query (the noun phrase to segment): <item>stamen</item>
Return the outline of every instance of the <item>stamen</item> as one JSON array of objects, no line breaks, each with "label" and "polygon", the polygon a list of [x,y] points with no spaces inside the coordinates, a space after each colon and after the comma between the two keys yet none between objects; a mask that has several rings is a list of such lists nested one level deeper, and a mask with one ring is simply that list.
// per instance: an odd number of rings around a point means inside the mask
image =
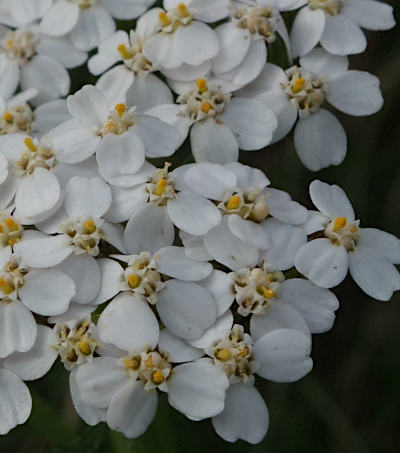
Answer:
[{"label": "stamen", "polygon": [[118,52],[120,53],[124,60],[125,59],[129,59],[133,57],[132,52],[128,51],[128,50],[124,44],[119,44],[117,48]]},{"label": "stamen", "polygon": [[7,227],[9,231],[17,231],[19,228],[19,226],[17,222],[16,222],[11,218],[7,218],[4,222]]},{"label": "stamen", "polygon": [[141,278],[138,276],[134,274],[133,274],[128,277],[128,283],[131,289],[135,289],[139,286],[141,282]]},{"label": "stamen", "polygon": [[167,185],[167,181],[165,178],[161,178],[156,184],[156,187],[154,191],[154,194],[158,196],[164,195],[163,194]]},{"label": "stamen", "polygon": [[189,17],[190,15],[185,4],[183,3],[181,3],[177,5],[177,9],[182,16],[185,17]]},{"label": "stamen", "polygon": [[233,195],[226,204],[226,209],[229,210],[236,210],[239,206],[241,202],[241,200],[240,196],[236,195]]},{"label": "stamen", "polygon": [[8,123],[12,123],[13,121],[13,115],[9,112],[5,112],[3,115],[4,120],[8,122]]},{"label": "stamen", "polygon": [[299,77],[293,84],[291,88],[292,92],[295,94],[299,92],[305,88],[307,82],[305,78]]},{"label": "stamen", "polygon": [[226,348],[224,349],[222,349],[216,352],[215,356],[217,359],[225,362],[230,360],[232,356],[230,349]]},{"label": "stamen", "polygon": [[15,291],[15,288],[13,284],[7,282],[3,279],[0,276],[0,288],[7,296]]},{"label": "stamen", "polygon": [[153,368],[154,366],[154,364],[153,359],[151,355],[150,355],[146,358],[145,363],[146,367],[149,368]]},{"label": "stamen", "polygon": [[79,351],[85,355],[90,355],[91,353],[91,349],[89,343],[86,343],[88,342],[82,340],[77,343],[77,348],[78,346]]},{"label": "stamen", "polygon": [[200,92],[203,93],[207,91],[208,89],[208,88],[207,84],[206,79],[202,78],[196,81],[196,84]]},{"label": "stamen", "polygon": [[96,226],[93,220],[87,220],[84,224],[87,234],[93,234],[96,230]]},{"label": "stamen", "polygon": [[30,151],[35,152],[37,151],[37,147],[34,144],[32,138],[28,137],[26,139],[25,137],[24,143],[25,145]]},{"label": "stamen", "polygon": [[154,372],[153,372],[152,376],[152,380],[154,384],[158,385],[162,383],[164,380],[164,376],[162,372],[158,370]]},{"label": "stamen", "polygon": [[115,110],[118,114],[121,117],[126,110],[126,105],[122,103],[115,105]]},{"label": "stamen", "polygon": [[163,27],[166,27],[171,24],[171,22],[166,12],[162,11],[161,11],[158,16],[161,23]]},{"label": "stamen", "polygon": [[334,222],[333,231],[335,232],[342,228],[346,225],[347,221],[346,217],[339,217],[334,220]]},{"label": "stamen", "polygon": [[140,360],[137,358],[132,358],[128,357],[124,359],[124,364],[125,368],[129,369],[136,370],[139,368],[140,364]]},{"label": "stamen", "polygon": [[204,113],[208,114],[211,109],[212,111],[212,106],[210,102],[206,101],[203,101],[201,105],[201,109]]}]

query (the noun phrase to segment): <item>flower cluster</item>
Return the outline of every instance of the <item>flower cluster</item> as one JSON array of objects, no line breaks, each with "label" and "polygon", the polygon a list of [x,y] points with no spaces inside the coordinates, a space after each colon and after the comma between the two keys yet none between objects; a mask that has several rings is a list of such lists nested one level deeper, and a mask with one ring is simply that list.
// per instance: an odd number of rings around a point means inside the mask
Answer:
[{"label": "flower cluster", "polygon": [[[70,373],[70,392],[76,411],[89,426],[101,422],[133,439],[143,433],[155,416],[159,391],[167,394],[170,405],[193,421],[210,418],[217,433],[227,441],[260,442],[267,432],[269,416],[265,402],[255,386],[255,376],[277,382],[294,382],[312,370],[311,336],[332,329],[339,303],[331,289],[341,283],[348,273],[368,296],[387,301],[400,286],[400,241],[389,233],[361,226],[343,189],[314,179],[309,193],[316,210],[310,210],[293,200],[288,193],[270,186],[270,181],[261,170],[238,163],[239,151],[257,151],[284,138],[294,126],[294,145],[304,166],[313,171],[343,162],[347,147],[346,133],[337,118],[324,107],[328,104],[349,115],[369,115],[379,110],[383,102],[378,79],[369,73],[348,69],[348,55],[364,51],[366,42],[361,28],[386,30],[394,25],[391,7],[373,0],[164,0],[163,7],[153,7],[154,0],[0,0],[0,143],[0,434],[4,434],[29,418],[32,402],[25,382],[43,377],[58,357]],[[84,64],[98,80],[71,95],[68,69]],[[268,62],[268,47],[278,40],[284,42],[289,67],[283,68]],[[193,163],[171,165],[169,159],[189,137]],[[134,30],[117,30],[114,19],[137,20]],[[290,34],[286,28],[285,13],[298,9]]]}]

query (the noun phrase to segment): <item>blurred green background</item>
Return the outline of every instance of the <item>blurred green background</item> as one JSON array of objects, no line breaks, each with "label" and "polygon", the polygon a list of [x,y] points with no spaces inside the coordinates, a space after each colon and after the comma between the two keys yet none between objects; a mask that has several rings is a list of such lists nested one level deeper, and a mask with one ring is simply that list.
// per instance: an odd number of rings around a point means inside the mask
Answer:
[{"label": "blurred green background", "polygon": [[[34,409],[28,422],[0,439],[0,453],[90,453],[99,452],[122,453],[172,453],[216,451],[226,453],[236,452],[315,453],[398,453],[400,449],[400,298],[398,294],[389,302],[379,302],[365,296],[349,278],[335,291],[341,303],[334,329],[326,334],[313,336],[314,369],[311,374],[294,384],[275,384],[260,380],[257,384],[267,403],[270,413],[270,429],[264,441],[255,447],[242,442],[227,444],[215,434],[209,421],[193,423],[167,405],[166,397],[161,398],[157,417],[147,432],[138,439],[129,441],[119,434],[111,431],[103,424],[93,428],[85,426],[74,413],[69,394],[67,373],[59,362],[46,377],[31,384]],[[372,226],[399,235],[400,215],[400,116],[400,31],[398,27],[390,31],[368,33],[368,51],[350,59],[352,68],[372,72],[380,78],[385,104],[380,112],[370,117],[355,118],[337,113],[348,134],[348,155],[342,165],[312,174],[301,166],[290,137],[264,151],[241,154],[242,162],[263,168],[275,187],[287,190],[297,200],[311,208],[307,185],[315,178],[340,185],[350,197],[362,226]],[[91,80],[83,69],[73,71],[75,89]]]}]

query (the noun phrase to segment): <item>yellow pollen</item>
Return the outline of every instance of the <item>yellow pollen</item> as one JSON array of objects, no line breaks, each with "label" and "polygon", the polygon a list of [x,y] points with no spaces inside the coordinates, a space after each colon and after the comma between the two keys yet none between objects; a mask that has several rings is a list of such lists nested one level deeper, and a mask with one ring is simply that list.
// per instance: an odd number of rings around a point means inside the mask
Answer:
[{"label": "yellow pollen", "polygon": [[8,241],[8,245],[10,246],[14,246],[16,242],[15,239],[9,239]]},{"label": "yellow pollen", "polygon": [[334,220],[333,232],[334,231],[336,231],[342,228],[346,225],[347,221],[346,217],[339,217]]},{"label": "yellow pollen", "polygon": [[180,3],[177,5],[177,9],[182,16],[185,17],[189,17],[190,15],[185,4],[184,3]]},{"label": "yellow pollen", "polygon": [[13,121],[13,115],[9,112],[5,112],[3,115],[4,120],[5,120],[10,123]]},{"label": "yellow pollen", "polygon": [[25,137],[24,143],[25,145],[30,151],[35,152],[37,151],[37,147],[34,144],[32,138],[28,137],[26,139]]},{"label": "yellow pollen", "polygon": [[292,87],[291,86],[291,90],[294,94],[300,92],[305,87],[306,83],[306,79],[301,77],[299,77],[294,83]]},{"label": "yellow pollen", "polygon": [[119,44],[117,48],[118,52],[120,53],[123,58],[124,59],[128,59],[132,58],[133,55],[130,53],[124,44]]},{"label": "yellow pollen", "polygon": [[134,274],[133,274],[128,277],[128,283],[130,287],[130,288],[135,289],[140,285],[141,279],[140,277]]},{"label": "yellow pollen", "polygon": [[153,383],[158,385],[162,383],[164,380],[164,376],[163,374],[159,369],[152,374],[152,379]]},{"label": "yellow pollen", "polygon": [[200,92],[203,93],[206,91],[207,91],[208,87],[207,84],[206,79],[202,78],[196,81],[196,84]]},{"label": "yellow pollen", "polygon": [[167,185],[167,181],[165,178],[161,178],[156,184],[156,187],[154,191],[154,194],[158,196],[162,196],[165,191],[165,189]]},{"label": "yellow pollen", "polygon": [[162,11],[161,11],[158,16],[161,23],[163,27],[166,27],[171,24],[171,22],[166,12]]},{"label": "yellow pollen", "polygon": [[7,295],[8,295],[14,292],[15,288],[14,285],[7,282],[1,278],[0,279],[0,289]]},{"label": "yellow pollen", "polygon": [[230,349],[226,348],[218,351],[217,350],[216,357],[217,359],[225,362],[230,360],[232,356]]},{"label": "yellow pollen", "polygon": [[6,46],[11,47],[15,46],[14,45],[14,41],[13,39],[10,39],[6,40]]},{"label": "yellow pollen", "polygon": [[212,111],[212,106],[210,102],[206,101],[203,101],[201,105],[201,109],[204,113],[208,114],[211,109]]},{"label": "yellow pollen", "polygon": [[244,358],[249,354],[249,350],[248,347],[244,347],[239,351],[238,355],[242,358]]},{"label": "yellow pollen", "polygon": [[233,195],[226,204],[226,209],[229,210],[234,210],[238,208],[241,202],[241,200],[240,196],[236,195]]},{"label": "yellow pollen", "polygon": [[91,349],[89,343],[85,341],[79,341],[77,344],[77,346],[80,352],[85,355],[90,355],[91,353]]},{"label": "yellow pollen", "polygon": [[263,291],[263,297],[267,299],[270,299],[274,297],[276,292],[271,289],[268,288]]},{"label": "yellow pollen", "polygon": [[19,227],[18,223],[16,222],[11,218],[7,218],[4,222],[7,227],[9,231],[17,231]]},{"label": "yellow pollen", "polygon": [[96,226],[93,220],[87,220],[84,225],[86,230],[88,234],[93,234],[96,230]]},{"label": "yellow pollen", "polygon": [[125,368],[129,369],[136,370],[138,369],[140,365],[140,361],[136,358],[131,358],[129,357],[124,359],[124,364]]},{"label": "yellow pollen", "polygon": [[154,366],[154,364],[153,359],[151,355],[149,355],[146,359],[145,364],[147,368],[153,368]]},{"label": "yellow pollen", "polygon": [[115,105],[115,111],[119,114],[117,115],[122,116],[123,114],[126,110],[126,105],[122,103]]}]

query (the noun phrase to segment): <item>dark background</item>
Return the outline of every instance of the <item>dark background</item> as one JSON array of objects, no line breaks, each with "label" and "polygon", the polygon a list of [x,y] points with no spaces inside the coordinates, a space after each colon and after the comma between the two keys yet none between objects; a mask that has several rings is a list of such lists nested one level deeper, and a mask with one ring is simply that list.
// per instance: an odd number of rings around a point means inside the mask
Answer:
[{"label": "dark background", "polygon": [[[94,428],[86,427],[75,414],[69,396],[67,373],[59,362],[46,377],[30,384],[34,408],[28,423],[0,439],[0,453],[86,453],[99,452],[126,453],[203,452],[207,451],[253,453],[263,452],[284,453],[399,453],[400,447],[400,298],[397,293],[390,302],[380,302],[367,297],[349,278],[335,291],[341,303],[333,331],[313,337],[314,370],[310,374],[295,384],[276,384],[260,380],[257,384],[267,403],[270,413],[270,429],[264,441],[255,447],[240,441],[235,444],[226,443],[215,434],[209,421],[194,423],[169,407],[165,397],[161,398],[157,417],[146,433],[138,439],[129,441],[119,434],[108,429],[104,423]],[[273,186],[287,191],[297,200],[311,208],[307,185],[315,178],[340,185],[347,193],[363,226],[374,227],[399,235],[400,151],[400,31],[398,27],[390,31],[368,33],[368,49],[364,54],[350,58],[350,68],[369,71],[379,77],[385,102],[383,109],[373,116],[356,118],[335,112],[345,127],[348,137],[348,154],[343,164],[313,174],[302,167],[295,152],[291,136],[264,151],[241,154],[241,161],[262,168],[270,178]],[[73,71],[74,89],[92,80],[83,69]],[[176,158],[186,158],[183,150]]]}]

